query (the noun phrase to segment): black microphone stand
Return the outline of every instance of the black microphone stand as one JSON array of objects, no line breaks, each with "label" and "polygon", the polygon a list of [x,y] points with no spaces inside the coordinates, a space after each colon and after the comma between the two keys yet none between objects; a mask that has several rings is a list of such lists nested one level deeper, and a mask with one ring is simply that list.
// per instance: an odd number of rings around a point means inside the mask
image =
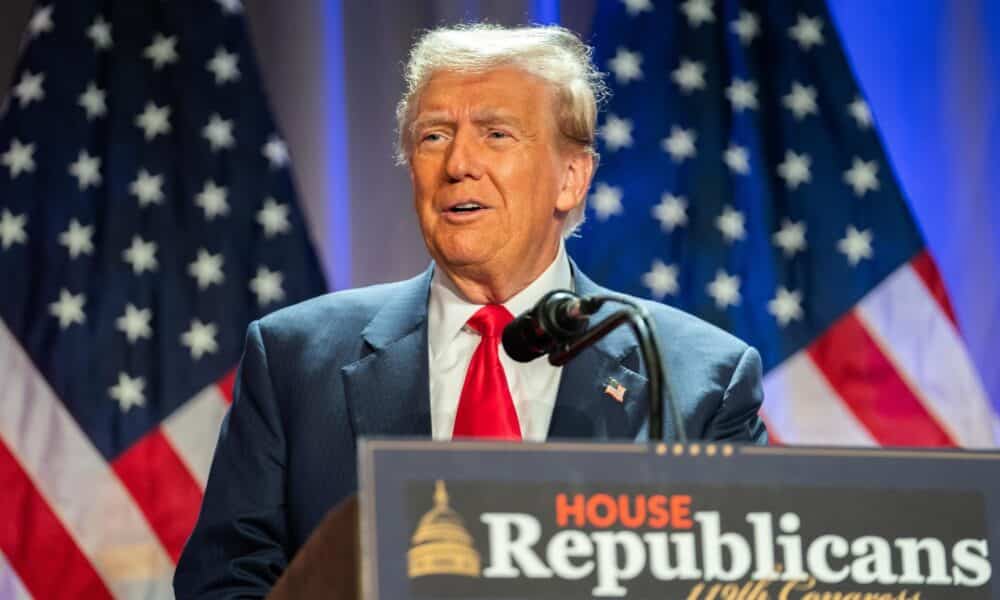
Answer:
[{"label": "black microphone stand", "polygon": [[[587,299],[601,303],[610,301],[628,306],[629,307],[615,312],[595,326],[577,337],[549,355],[549,363],[555,366],[565,365],[582,351],[596,342],[624,323],[628,324],[639,342],[641,356],[648,368],[650,395],[649,440],[664,441],[663,420],[664,391],[669,394],[669,386],[665,386],[665,369],[652,323],[648,313],[642,306],[624,299],[611,296],[596,296]],[[679,408],[671,396],[666,402],[671,411],[675,437],[680,443],[687,443],[687,438]]]}]

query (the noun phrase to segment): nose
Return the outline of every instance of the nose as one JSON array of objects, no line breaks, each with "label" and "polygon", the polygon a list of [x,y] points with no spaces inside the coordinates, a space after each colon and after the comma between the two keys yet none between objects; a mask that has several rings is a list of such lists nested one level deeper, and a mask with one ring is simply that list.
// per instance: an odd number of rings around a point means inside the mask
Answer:
[{"label": "nose", "polygon": [[448,150],[445,168],[448,179],[452,182],[458,182],[466,178],[477,179],[483,176],[482,153],[475,134],[467,128],[459,128]]}]

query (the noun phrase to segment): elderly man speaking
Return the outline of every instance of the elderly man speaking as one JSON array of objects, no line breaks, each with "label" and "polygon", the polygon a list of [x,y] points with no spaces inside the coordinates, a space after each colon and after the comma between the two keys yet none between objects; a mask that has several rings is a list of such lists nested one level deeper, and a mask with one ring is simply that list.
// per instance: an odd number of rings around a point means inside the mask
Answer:
[{"label": "elderly man speaking", "polygon": [[[635,341],[624,331],[609,336],[561,369],[543,359],[515,364],[500,347],[499,334],[510,320],[553,289],[572,289],[581,294],[611,294],[588,279],[567,256],[562,241],[583,219],[585,197],[595,168],[594,136],[598,102],[604,93],[600,74],[590,62],[590,49],[569,31],[558,27],[505,28],[479,25],[434,30],[415,44],[406,69],[407,90],[398,107],[399,161],[409,166],[415,208],[433,265],[412,280],[330,294],[272,314],[250,325],[229,415],[223,426],[198,522],[179,562],[175,583],[178,598],[264,596],[327,510],[356,490],[356,444],[361,436],[430,436],[439,440],[480,437],[538,441],[564,438],[637,439],[645,435],[647,415],[646,371]],[[669,385],[691,437],[766,443],[766,432],[757,414],[762,400],[760,359],[754,348],[691,316],[659,304],[634,299],[651,313],[663,345]]]}]

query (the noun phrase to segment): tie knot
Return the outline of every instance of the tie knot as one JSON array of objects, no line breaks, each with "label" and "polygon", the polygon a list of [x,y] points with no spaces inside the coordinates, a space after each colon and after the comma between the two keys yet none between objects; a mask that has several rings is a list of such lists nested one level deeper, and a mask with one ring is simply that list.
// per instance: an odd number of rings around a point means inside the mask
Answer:
[{"label": "tie knot", "polygon": [[478,310],[469,320],[467,324],[482,336],[486,338],[495,338],[501,336],[503,329],[513,320],[513,316],[503,305],[497,304],[489,304]]}]

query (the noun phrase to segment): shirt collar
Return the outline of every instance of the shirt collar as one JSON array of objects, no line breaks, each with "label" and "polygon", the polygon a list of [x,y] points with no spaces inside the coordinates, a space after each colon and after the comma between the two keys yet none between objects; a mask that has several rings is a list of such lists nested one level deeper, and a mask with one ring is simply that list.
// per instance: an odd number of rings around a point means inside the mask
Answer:
[{"label": "shirt collar", "polygon": [[[468,321],[483,305],[471,303],[462,296],[447,275],[442,269],[436,268],[431,282],[428,309],[428,340],[431,357],[435,357],[456,337]],[[534,306],[546,293],[558,289],[572,289],[573,282],[570,264],[563,244],[561,242],[556,258],[544,272],[523,290],[502,304],[515,317]]]}]

